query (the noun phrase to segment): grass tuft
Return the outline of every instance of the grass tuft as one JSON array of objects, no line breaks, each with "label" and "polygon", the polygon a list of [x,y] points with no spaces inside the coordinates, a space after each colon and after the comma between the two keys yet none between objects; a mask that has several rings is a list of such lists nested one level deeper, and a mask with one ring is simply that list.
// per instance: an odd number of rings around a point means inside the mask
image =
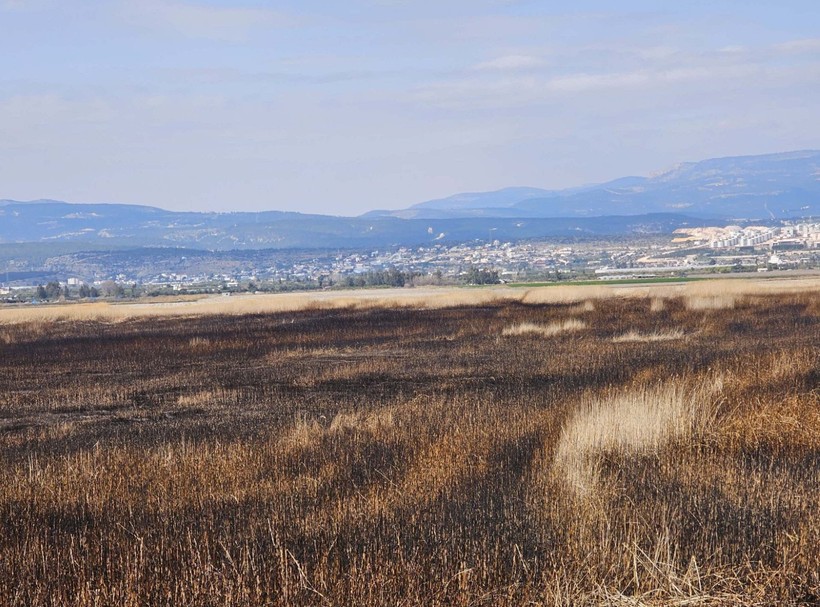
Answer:
[{"label": "grass tuft", "polygon": [[631,330],[621,335],[612,338],[613,343],[644,342],[656,342],[682,339],[687,336],[681,329],[670,329],[669,330],[657,331],[649,333],[641,333],[635,330]]},{"label": "grass tuft", "polygon": [[544,325],[530,322],[524,322],[503,328],[502,336],[517,336],[530,335],[534,334],[549,337],[557,335],[562,333],[578,331],[585,329],[587,325],[582,321],[575,319],[569,319]]},{"label": "grass tuft", "polygon": [[693,440],[710,429],[716,414],[715,397],[723,387],[721,379],[695,385],[685,380],[671,381],[657,387],[640,387],[621,392],[604,399],[597,398],[582,402],[564,426],[556,449],[555,465],[563,474],[568,484],[578,495],[585,496],[595,493],[599,482],[599,472],[602,459],[608,455],[614,455],[619,457],[657,455],[661,449],[672,443]]}]

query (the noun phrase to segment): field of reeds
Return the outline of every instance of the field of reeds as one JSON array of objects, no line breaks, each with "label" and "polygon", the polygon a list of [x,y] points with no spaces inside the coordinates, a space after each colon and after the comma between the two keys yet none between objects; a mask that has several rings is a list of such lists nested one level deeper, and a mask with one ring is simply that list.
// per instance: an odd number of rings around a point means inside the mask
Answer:
[{"label": "field of reeds", "polygon": [[0,606],[509,605],[820,605],[820,290],[810,281],[773,288],[698,283],[681,288],[462,291],[458,296],[391,297],[221,310],[151,313],[107,307],[0,312]]}]

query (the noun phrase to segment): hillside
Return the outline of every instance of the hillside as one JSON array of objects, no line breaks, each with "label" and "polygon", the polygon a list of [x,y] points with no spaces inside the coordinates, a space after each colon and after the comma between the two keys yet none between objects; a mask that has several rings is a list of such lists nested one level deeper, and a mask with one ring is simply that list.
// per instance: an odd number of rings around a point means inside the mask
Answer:
[{"label": "hillside", "polygon": [[336,248],[415,246],[440,242],[463,242],[476,239],[486,240],[491,230],[494,238],[505,240],[551,237],[572,237],[659,233],[670,233],[681,225],[697,225],[698,219],[674,214],[553,219],[478,218],[404,219],[393,217],[365,217],[355,218],[276,212],[244,213],[185,213],[140,206],[111,204],[74,204],[52,201],[16,202],[0,201],[0,244],[37,243],[50,248],[57,244],[76,243],[87,249],[158,246],[219,250],[249,249]]},{"label": "hillside", "polygon": [[424,202],[400,211],[374,211],[356,218],[275,211],[222,213],[178,212],[147,206],[117,204],[74,204],[50,200],[24,202],[0,200],[0,243],[79,243],[92,248],[161,246],[186,247],[210,250],[414,246],[442,242],[461,242],[492,237],[504,240],[532,238],[670,233],[679,227],[708,222],[772,219],[820,215],[820,151],[801,151],[778,154],[715,159],[683,164],[649,177],[626,177],[602,184],[562,190],[516,187],[490,192],[458,194],[447,198]]},{"label": "hillside", "polygon": [[820,214],[820,151],[809,150],[765,155],[720,158],[680,164],[671,169],[646,177],[625,177],[605,183],[557,191],[532,188],[507,188],[493,192],[462,194],[421,203],[401,211],[375,211],[367,216],[393,216],[407,218],[503,217],[587,217],[607,215],[630,215],[646,213],[683,213],[702,218],[730,219],[785,218]]}]

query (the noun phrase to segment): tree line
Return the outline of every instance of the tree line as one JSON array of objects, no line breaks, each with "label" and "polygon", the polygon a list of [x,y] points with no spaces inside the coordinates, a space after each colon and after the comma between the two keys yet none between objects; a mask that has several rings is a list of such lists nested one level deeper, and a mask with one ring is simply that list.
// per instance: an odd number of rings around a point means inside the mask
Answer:
[{"label": "tree line", "polygon": [[[81,299],[96,298],[101,296],[106,297],[122,297],[126,296],[126,288],[122,285],[113,281],[104,281],[99,288],[83,283],[76,290],[72,290],[68,285],[62,285],[56,281],[51,281],[44,285],[40,284],[36,288],[35,298],[42,301],[56,301],[62,299],[71,299],[75,297]],[[136,285],[131,286],[131,295],[136,296]]]}]

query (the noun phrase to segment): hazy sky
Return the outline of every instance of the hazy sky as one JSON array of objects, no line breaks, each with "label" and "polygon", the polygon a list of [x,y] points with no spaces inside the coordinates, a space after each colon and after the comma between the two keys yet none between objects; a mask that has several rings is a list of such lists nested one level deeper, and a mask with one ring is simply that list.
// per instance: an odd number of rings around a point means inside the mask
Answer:
[{"label": "hazy sky", "polygon": [[543,1],[487,0],[311,0],[272,2],[245,0],[0,0],[0,199],[54,198],[76,202],[130,202],[183,210],[292,210],[350,215],[377,208],[400,208],[431,198],[516,185],[556,188],[657,171],[680,161],[820,147],[820,8],[815,0]]}]

